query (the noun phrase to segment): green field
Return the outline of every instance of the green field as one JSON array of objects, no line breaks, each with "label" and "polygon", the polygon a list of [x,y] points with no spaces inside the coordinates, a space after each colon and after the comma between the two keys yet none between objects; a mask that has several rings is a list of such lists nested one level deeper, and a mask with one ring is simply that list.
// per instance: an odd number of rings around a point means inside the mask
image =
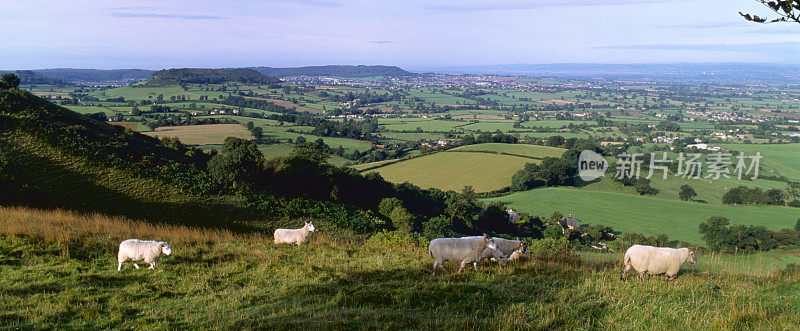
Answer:
[{"label": "green field", "polygon": [[560,148],[536,145],[522,144],[489,143],[488,143],[477,144],[458,147],[452,150],[455,151],[475,151],[501,153],[518,155],[541,159],[544,157],[559,157],[567,150]]},{"label": "green field", "polygon": [[542,217],[546,217],[557,210],[565,215],[570,214],[585,223],[606,225],[622,232],[637,232],[649,235],[665,234],[672,240],[682,240],[698,244],[704,244],[698,232],[698,225],[713,216],[723,216],[729,218],[733,224],[762,225],[773,230],[793,227],[800,216],[800,210],[791,207],[761,206],[726,206],[661,199],[618,193],[600,192],[566,188],[541,188],[490,199],[508,203],[510,208]]},{"label": "green field", "polygon": [[409,182],[423,188],[434,188],[459,191],[465,186],[470,185],[478,192],[486,192],[496,190],[510,185],[511,177],[527,163],[536,163],[532,159],[506,155],[498,155],[487,153],[463,152],[440,152],[391,164],[368,172],[377,172],[385,179],[394,183]]},{"label": "green field", "polygon": [[743,152],[747,156],[752,156],[759,152],[763,157],[760,162],[761,166],[768,169],[767,174],[773,174],[777,173],[795,181],[800,181],[800,144],[772,144],[768,145],[762,144],[724,144],[723,147],[739,152]]}]

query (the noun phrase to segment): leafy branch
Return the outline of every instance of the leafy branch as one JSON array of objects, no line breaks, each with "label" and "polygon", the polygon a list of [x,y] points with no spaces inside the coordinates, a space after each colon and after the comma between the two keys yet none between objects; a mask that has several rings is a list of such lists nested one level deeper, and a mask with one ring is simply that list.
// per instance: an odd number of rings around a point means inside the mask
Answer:
[{"label": "leafy branch", "polygon": [[754,15],[747,14],[740,12],[739,13],[742,17],[748,21],[759,23],[791,22],[800,23],[800,0],[781,0],[775,1],[757,0],[780,16],[777,18],[771,19]]}]

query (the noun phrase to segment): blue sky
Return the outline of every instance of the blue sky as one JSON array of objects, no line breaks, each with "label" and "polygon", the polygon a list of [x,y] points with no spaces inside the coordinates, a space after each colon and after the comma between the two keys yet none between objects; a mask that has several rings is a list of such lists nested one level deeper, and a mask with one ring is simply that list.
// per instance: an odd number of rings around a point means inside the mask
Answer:
[{"label": "blue sky", "polygon": [[737,12],[742,11],[763,15],[770,12],[754,0],[534,0],[460,1],[426,0],[389,1],[379,0],[348,1],[340,0],[138,1],[26,1],[6,1],[0,14],[0,29],[4,31],[0,46],[0,69],[69,67],[82,68],[129,68],[283,66],[334,64],[389,64],[411,69],[429,69],[439,67],[526,63],[664,63],[687,62],[766,62],[800,64],[800,24],[779,24],[761,25],[744,21]]}]

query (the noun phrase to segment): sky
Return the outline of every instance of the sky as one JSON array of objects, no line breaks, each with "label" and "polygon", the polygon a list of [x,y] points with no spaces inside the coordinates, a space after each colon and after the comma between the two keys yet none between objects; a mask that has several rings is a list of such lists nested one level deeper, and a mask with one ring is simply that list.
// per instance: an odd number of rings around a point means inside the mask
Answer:
[{"label": "sky", "polygon": [[0,69],[36,69],[60,67],[109,69],[118,68],[228,67],[259,66],[285,67],[332,64],[375,64],[394,65],[413,70],[426,70],[441,67],[511,64],[582,63],[697,63],[744,62],[800,64],[800,24],[758,24],[744,21],[738,11],[769,17],[770,11],[755,0],[514,0],[477,1],[413,0],[392,1],[384,0],[261,0],[211,1],[198,0],[82,1],[2,0],[0,15]]}]

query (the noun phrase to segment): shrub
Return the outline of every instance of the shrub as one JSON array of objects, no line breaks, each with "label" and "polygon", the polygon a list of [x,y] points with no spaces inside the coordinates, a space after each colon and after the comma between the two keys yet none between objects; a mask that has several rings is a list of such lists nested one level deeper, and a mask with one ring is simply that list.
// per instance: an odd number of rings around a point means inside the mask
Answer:
[{"label": "shrub", "polygon": [[572,253],[574,249],[567,239],[567,238],[563,236],[559,238],[551,238],[547,237],[539,240],[535,240],[530,243],[530,252],[535,255],[540,256],[550,256],[568,254]]},{"label": "shrub", "polygon": [[432,239],[446,237],[453,237],[452,224],[450,220],[445,216],[442,215],[432,218],[423,224],[423,235],[427,238]]}]

